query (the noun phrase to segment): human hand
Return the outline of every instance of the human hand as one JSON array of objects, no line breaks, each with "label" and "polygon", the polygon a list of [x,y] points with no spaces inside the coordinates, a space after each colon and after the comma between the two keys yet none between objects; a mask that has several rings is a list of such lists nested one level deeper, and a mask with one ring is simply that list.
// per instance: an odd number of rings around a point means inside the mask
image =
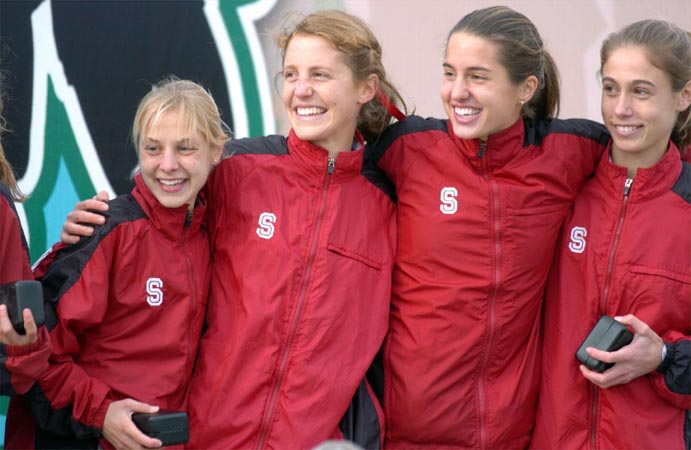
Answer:
[{"label": "human hand", "polygon": [[108,407],[104,421],[102,432],[104,438],[117,449],[134,450],[139,450],[147,448],[158,448],[162,447],[162,441],[149,437],[138,429],[132,419],[132,413],[153,413],[158,411],[158,406],[154,406],[131,399],[125,399],[113,402]]},{"label": "human hand", "polygon": [[68,244],[74,244],[78,242],[82,236],[91,236],[93,233],[93,227],[82,224],[102,225],[105,221],[105,217],[95,211],[105,212],[109,209],[108,204],[109,197],[107,191],[100,191],[94,198],[81,201],[75,205],[75,209],[68,214],[60,235],[61,242]]},{"label": "human hand", "polygon": [[590,347],[585,350],[590,356],[598,360],[609,363],[615,363],[615,365],[602,373],[595,372],[581,365],[580,369],[584,377],[601,388],[607,388],[617,385],[627,383],[638,377],[654,371],[662,363],[662,348],[664,344],[663,340],[646,324],[633,315],[630,314],[622,317],[614,317],[618,321],[634,329],[634,337],[631,343],[614,352],[606,352]]},{"label": "human hand", "polygon": [[26,331],[26,335],[20,335],[14,328],[10,320],[6,305],[2,304],[0,307],[0,343],[17,346],[20,345],[27,345],[36,342],[38,335],[37,327],[30,309],[26,308],[22,311],[25,331]]}]

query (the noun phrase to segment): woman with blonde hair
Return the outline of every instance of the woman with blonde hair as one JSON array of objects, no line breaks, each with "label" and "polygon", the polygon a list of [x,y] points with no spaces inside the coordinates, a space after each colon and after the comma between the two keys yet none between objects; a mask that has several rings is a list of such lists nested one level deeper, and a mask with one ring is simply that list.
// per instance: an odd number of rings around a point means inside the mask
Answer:
[{"label": "woman with blonde hair", "polygon": [[158,83],[141,101],[134,120],[132,135],[139,162],[133,191],[110,202],[108,223],[93,229],[93,235],[74,246],[56,244],[37,264],[35,275],[42,282],[46,308],[46,323],[53,347],[50,365],[24,397],[12,399],[8,413],[5,448],[126,448],[161,447],[161,441],[144,435],[130,419],[133,412],[155,412],[158,408],[187,411],[188,386],[195,360],[205,313],[211,274],[211,255],[206,227],[206,199],[200,192],[214,166],[219,163],[227,136],[223,129],[218,110],[212,96],[195,82],[170,78]]}]

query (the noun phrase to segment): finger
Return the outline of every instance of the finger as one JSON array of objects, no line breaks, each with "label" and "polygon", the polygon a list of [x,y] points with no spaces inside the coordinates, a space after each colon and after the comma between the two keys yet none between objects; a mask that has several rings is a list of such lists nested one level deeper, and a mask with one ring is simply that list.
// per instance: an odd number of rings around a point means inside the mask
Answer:
[{"label": "finger", "polygon": [[109,195],[107,191],[102,190],[97,193],[97,195],[93,198],[95,199],[104,202],[108,202],[109,200]]},{"label": "finger", "polygon": [[22,312],[23,316],[24,327],[26,332],[25,340],[29,343],[35,342],[38,338],[37,327],[31,311],[29,308],[25,308]]},{"label": "finger", "polygon": [[647,324],[639,319],[633,314],[626,314],[628,315],[614,317],[614,319],[621,323],[629,326],[633,329],[636,334],[640,334],[647,329]]},{"label": "finger", "polygon": [[105,199],[102,199],[97,196],[91,199],[88,199],[78,202],[75,207],[75,211],[86,211],[90,210],[97,211],[107,211],[109,208],[107,194]]},{"label": "finger", "polygon": [[13,341],[15,333],[8,314],[6,305],[0,303],[0,342],[6,344],[11,344]]},{"label": "finger", "polygon": [[617,357],[616,352],[609,352],[603,351],[593,347],[586,347],[586,351],[591,357],[603,362],[610,363],[617,363]]},{"label": "finger", "polygon": [[580,365],[579,368],[584,377],[589,381],[596,385],[600,387],[606,388],[602,380],[604,375],[589,369],[583,365]]},{"label": "finger", "polygon": [[126,403],[127,407],[131,409],[132,412],[141,413],[154,413],[159,410],[159,406],[152,405],[132,399],[128,399]]},{"label": "finger", "polygon": [[99,212],[94,212],[95,210],[84,211],[80,210],[76,210],[69,213],[67,218],[67,222],[72,222],[80,224],[86,224],[101,225],[105,223],[105,218],[103,214]]}]

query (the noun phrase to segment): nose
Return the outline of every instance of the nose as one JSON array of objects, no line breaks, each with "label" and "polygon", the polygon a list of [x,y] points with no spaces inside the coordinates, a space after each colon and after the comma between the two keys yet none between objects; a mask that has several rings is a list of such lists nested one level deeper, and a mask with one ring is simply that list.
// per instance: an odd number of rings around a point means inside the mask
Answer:
[{"label": "nose", "polygon": [[304,76],[296,81],[295,88],[295,95],[299,97],[307,97],[311,96],[313,92],[311,83],[309,79]]},{"label": "nose", "polygon": [[171,172],[177,170],[178,166],[179,166],[176,153],[174,149],[167,148],[162,152],[160,165],[160,169],[166,172]]},{"label": "nose", "polygon": [[459,100],[464,100],[470,97],[470,95],[466,81],[462,76],[458,76],[455,81],[451,92],[452,98]]},{"label": "nose", "polygon": [[614,111],[616,115],[621,116],[629,116],[632,112],[632,101],[631,97],[625,93],[621,93],[616,100],[615,109]]}]

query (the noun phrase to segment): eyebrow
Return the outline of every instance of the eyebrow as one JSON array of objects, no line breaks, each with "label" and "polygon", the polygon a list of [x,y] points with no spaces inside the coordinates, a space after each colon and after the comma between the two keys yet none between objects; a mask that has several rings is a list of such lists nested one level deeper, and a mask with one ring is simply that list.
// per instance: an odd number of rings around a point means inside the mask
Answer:
[{"label": "eyebrow", "polygon": [[[657,86],[653,83],[647,80],[641,79],[636,79],[626,84],[635,85],[646,85],[651,87],[655,87]],[[610,77],[605,77],[601,80],[604,82],[606,81],[615,83],[620,84],[616,80]]]},{"label": "eyebrow", "polygon": [[[488,68],[481,66],[471,66],[464,69],[466,71],[482,71],[489,72],[492,70]],[[451,64],[444,62],[441,66],[445,68],[455,69]]]},{"label": "eyebrow", "polygon": [[[162,142],[157,139],[147,136],[143,137],[143,141],[149,141],[158,144]],[[192,143],[192,138],[184,138],[182,139],[178,140],[174,143],[176,144],[187,143]]]}]

